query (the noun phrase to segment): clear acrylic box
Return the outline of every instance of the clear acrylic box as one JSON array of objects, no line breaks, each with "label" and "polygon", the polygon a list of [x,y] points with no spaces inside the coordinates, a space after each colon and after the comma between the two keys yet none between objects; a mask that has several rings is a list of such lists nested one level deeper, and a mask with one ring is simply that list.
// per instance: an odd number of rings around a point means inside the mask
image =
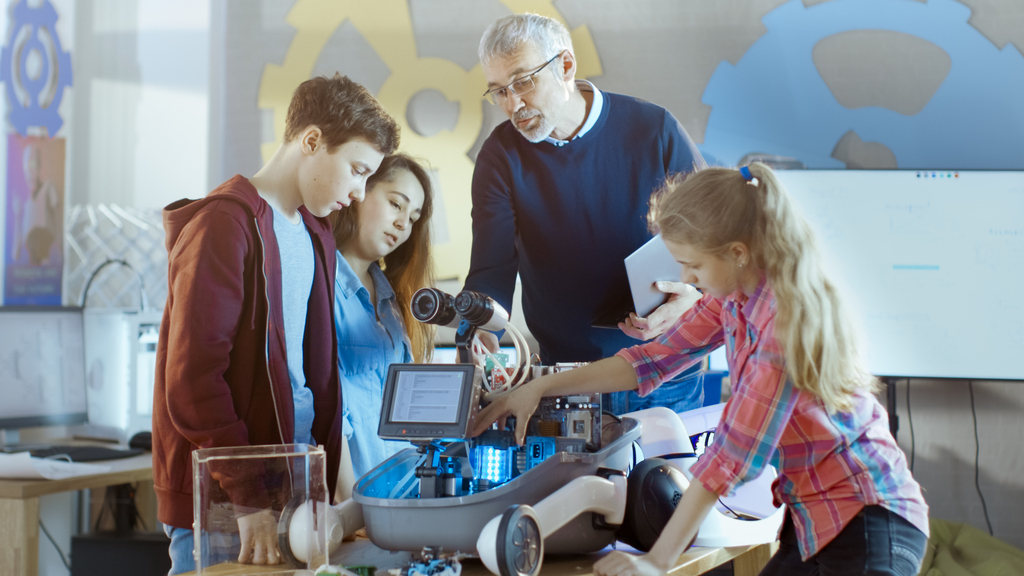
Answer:
[{"label": "clear acrylic box", "polygon": [[[328,562],[328,551],[334,549],[341,540],[341,530],[327,509],[330,497],[326,479],[326,454],[322,448],[298,444],[201,449],[193,451],[195,556],[197,575],[244,574],[311,575]],[[240,558],[243,540],[247,543],[248,558]]]}]

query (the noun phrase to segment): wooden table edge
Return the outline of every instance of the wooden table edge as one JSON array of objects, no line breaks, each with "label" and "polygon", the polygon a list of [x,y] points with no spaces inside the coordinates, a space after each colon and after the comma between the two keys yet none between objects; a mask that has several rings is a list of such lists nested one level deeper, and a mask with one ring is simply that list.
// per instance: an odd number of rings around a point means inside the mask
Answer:
[{"label": "wooden table edge", "polygon": [[0,498],[17,499],[35,498],[41,496],[70,491],[104,487],[115,484],[139,482],[153,479],[152,455],[147,453],[129,458],[97,462],[96,464],[111,466],[111,470],[107,472],[55,480],[7,479],[0,479]]}]

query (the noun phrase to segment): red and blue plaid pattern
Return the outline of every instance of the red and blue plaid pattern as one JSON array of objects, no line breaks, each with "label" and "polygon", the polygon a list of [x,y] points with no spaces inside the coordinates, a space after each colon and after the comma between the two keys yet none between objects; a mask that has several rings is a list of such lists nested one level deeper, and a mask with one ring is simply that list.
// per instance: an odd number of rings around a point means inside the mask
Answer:
[{"label": "red and blue plaid pattern", "polygon": [[725,496],[739,484],[756,478],[767,465],[774,464],[780,473],[774,489],[777,502],[788,504],[797,531],[801,556],[806,560],[832,540],[865,505],[880,505],[904,518],[928,535],[928,509],[919,487],[907,468],[905,456],[889,432],[887,413],[871,393],[860,393],[851,411],[830,413],[818,396],[796,389],[787,377],[784,351],[774,334],[776,307],[775,296],[764,279],[750,298],[738,290],[723,301],[706,295],[672,328],[656,340],[618,352],[636,369],[639,393],[644,396],[677,373],[690,366],[721,345],[726,345],[732,393],[725,407],[712,444],[690,471],[708,489]]}]

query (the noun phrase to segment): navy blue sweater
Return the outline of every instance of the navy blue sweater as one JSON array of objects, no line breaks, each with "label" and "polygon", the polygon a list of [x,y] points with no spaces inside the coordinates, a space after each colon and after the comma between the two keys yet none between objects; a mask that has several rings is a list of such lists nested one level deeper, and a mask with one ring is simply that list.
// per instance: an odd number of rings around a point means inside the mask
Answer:
[{"label": "navy blue sweater", "polygon": [[670,174],[689,171],[703,159],[680,123],[664,108],[632,97],[604,92],[604,104],[595,125],[584,135],[560,147],[546,141],[531,144],[507,121],[497,126],[483,145],[476,161],[472,187],[473,240],[471,266],[464,288],[486,293],[510,311],[517,271],[522,278],[524,314],[528,327],[539,343],[542,363],[591,361],[612,355],[620,349],[639,343],[617,330],[590,327],[599,315],[630,298],[623,259],[651,238],[646,223],[649,196]]}]

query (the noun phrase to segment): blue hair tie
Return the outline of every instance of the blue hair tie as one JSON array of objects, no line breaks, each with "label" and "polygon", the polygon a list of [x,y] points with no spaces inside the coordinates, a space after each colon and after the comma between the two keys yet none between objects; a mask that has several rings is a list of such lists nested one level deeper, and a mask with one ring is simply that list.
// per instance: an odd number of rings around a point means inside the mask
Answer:
[{"label": "blue hair tie", "polygon": [[759,186],[759,179],[752,175],[748,165],[740,168],[740,172],[746,183],[755,187]]}]

